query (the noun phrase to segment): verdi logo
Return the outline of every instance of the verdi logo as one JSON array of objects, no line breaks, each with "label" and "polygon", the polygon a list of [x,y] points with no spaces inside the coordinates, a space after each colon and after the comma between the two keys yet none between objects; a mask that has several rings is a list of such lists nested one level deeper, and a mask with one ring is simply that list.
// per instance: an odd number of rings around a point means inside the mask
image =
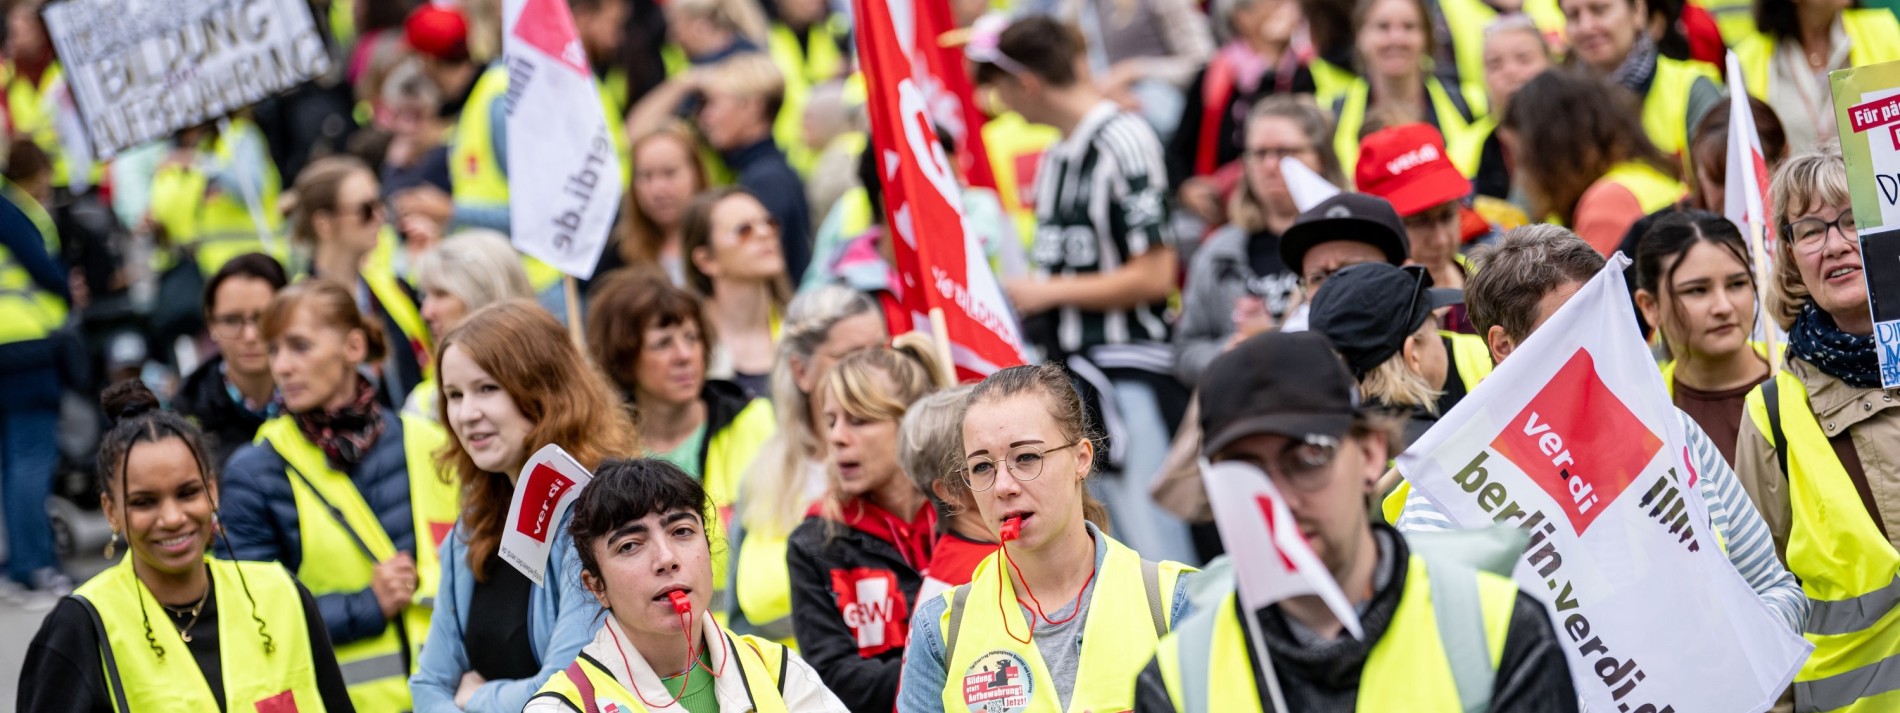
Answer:
[{"label": "verdi logo", "polygon": [[1546,385],[1505,428],[1492,443],[1492,449],[1509,459],[1561,505],[1579,536],[1624,491],[1661,448],[1661,441],[1602,383],[1589,352],[1580,348]]},{"label": "verdi logo", "polygon": [[544,464],[538,464],[519,487],[526,489],[516,524],[516,531],[540,543],[547,542],[551,516],[562,496],[575,485],[573,480]]}]

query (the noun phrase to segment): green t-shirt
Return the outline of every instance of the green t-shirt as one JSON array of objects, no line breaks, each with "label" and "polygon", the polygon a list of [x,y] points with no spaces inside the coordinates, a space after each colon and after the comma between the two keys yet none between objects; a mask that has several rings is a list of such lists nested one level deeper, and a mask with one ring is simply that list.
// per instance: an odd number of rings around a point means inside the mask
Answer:
[{"label": "green t-shirt", "polygon": [[703,477],[699,455],[706,433],[707,427],[704,420],[700,425],[674,448],[665,452],[654,452],[652,456],[672,463],[697,479]]},{"label": "green t-shirt", "polygon": [[[679,705],[691,713],[720,713],[720,706],[716,697],[709,653],[702,651],[699,659],[700,665],[693,668],[689,676],[685,674],[675,677],[662,679],[669,697],[677,697]],[[690,687],[682,693],[682,684]]]}]

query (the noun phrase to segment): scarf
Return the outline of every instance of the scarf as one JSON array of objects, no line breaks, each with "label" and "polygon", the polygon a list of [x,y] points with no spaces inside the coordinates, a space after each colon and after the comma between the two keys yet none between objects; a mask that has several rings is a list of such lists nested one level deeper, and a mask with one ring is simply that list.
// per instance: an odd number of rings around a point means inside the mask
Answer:
[{"label": "scarf", "polygon": [[[862,496],[846,502],[842,508],[840,523],[890,544],[913,570],[921,574],[927,571],[936,537],[936,512],[926,499],[908,524]],[[808,514],[823,517],[823,503],[813,504]]]},{"label": "scarf", "polygon": [[1813,365],[1826,374],[1856,388],[1879,388],[1881,383],[1877,353],[1872,335],[1862,336],[1849,334],[1839,329],[1832,316],[1818,309],[1814,302],[1808,301],[1802,308],[1789,333],[1789,345],[1793,355]]},{"label": "scarf", "polygon": [[385,428],[381,407],[375,400],[376,392],[367,379],[356,378],[356,393],[352,401],[337,411],[315,410],[292,417],[304,436],[321,449],[332,463],[350,469],[357,465],[378,440]]},{"label": "scarf", "polygon": [[1613,83],[1624,87],[1636,93],[1639,97],[1644,96],[1655,73],[1658,60],[1658,49],[1647,33],[1639,32],[1635,42],[1626,58],[1609,79]]}]

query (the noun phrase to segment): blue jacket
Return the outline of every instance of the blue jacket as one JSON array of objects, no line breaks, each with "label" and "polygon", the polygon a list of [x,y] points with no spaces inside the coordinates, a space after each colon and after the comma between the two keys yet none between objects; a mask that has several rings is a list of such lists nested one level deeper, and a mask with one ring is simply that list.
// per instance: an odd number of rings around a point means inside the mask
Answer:
[{"label": "blue jacket", "polygon": [[[429,631],[420,655],[419,668],[410,681],[415,713],[482,713],[490,711],[518,712],[549,678],[566,668],[592,639],[604,620],[597,600],[581,583],[582,565],[567,529],[570,512],[564,513],[550,548],[546,586],[532,586],[528,606],[529,638],[540,669],[531,680],[488,681],[478,688],[464,709],[455,707],[454,699],[464,673],[470,669],[463,642],[475,580],[467,562],[468,552],[460,522],[453,536],[446,538],[440,551],[441,580]],[[494,616],[496,612],[482,612],[482,616]]]},{"label": "blue jacket", "polygon": [[[237,451],[226,465],[220,488],[220,518],[233,552],[219,550],[216,554],[241,560],[281,562],[293,574],[300,570],[303,551],[297,510],[284,459],[268,444],[251,444]],[[397,550],[414,554],[416,546],[402,424],[396,411],[384,409],[385,431],[355,468],[346,473],[377,517]],[[374,592],[367,586],[359,592],[325,594],[314,596],[334,646],[382,634],[387,623]]]}]

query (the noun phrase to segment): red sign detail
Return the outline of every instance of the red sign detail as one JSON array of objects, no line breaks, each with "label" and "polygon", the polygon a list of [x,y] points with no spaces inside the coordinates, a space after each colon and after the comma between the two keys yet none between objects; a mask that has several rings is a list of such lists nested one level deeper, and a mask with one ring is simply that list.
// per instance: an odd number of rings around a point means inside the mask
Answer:
[{"label": "red sign detail", "polygon": [[516,37],[576,71],[585,75],[591,73],[566,0],[528,0],[516,21],[514,31]]},{"label": "red sign detail", "polygon": [[256,713],[298,713],[298,708],[292,691],[286,690],[278,694],[256,701],[254,705]]},{"label": "red sign detail", "polygon": [[[1273,501],[1265,495],[1256,495],[1256,502],[1261,511],[1268,528],[1269,537],[1274,546],[1274,551],[1278,556],[1286,570],[1290,572],[1297,572],[1298,568],[1279,545],[1277,537],[1279,530],[1279,525],[1276,521],[1275,512],[1272,506]],[[1295,535],[1304,539],[1295,529]]]},{"label": "red sign detail", "polygon": [[551,517],[558,502],[565,493],[575,485],[574,481],[547,465],[538,464],[519,487],[525,488],[523,502],[515,525],[518,532],[540,543],[547,543],[551,522]]},{"label": "red sign detail", "polygon": [[451,522],[428,522],[433,542],[435,547],[439,548],[453,529],[455,523]]},{"label": "red sign detail", "polygon": [[1495,439],[1490,446],[1519,467],[1564,509],[1579,536],[1641,472],[1661,448],[1661,441],[1602,383],[1589,352],[1580,348]]},{"label": "red sign detail", "polygon": [[1891,96],[1852,106],[1849,111],[1850,124],[1855,133],[1861,133],[1874,128],[1900,121],[1900,96]]},{"label": "red sign detail", "polygon": [[907,639],[909,612],[896,576],[891,570],[859,567],[848,569],[834,569],[830,571],[831,587],[843,620],[852,631],[862,658],[869,658],[890,650],[903,647]]}]

